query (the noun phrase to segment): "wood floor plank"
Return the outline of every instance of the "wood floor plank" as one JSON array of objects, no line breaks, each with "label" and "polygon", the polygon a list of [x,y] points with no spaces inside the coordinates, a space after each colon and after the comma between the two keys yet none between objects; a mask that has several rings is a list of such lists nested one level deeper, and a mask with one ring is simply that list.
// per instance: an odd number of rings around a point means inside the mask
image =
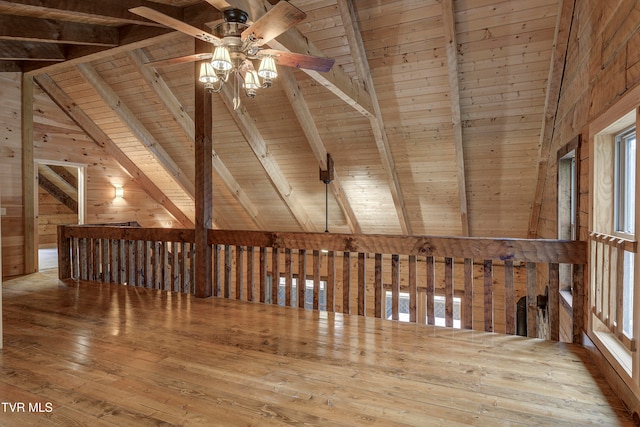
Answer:
[{"label": "wood floor plank", "polygon": [[398,426],[402,425],[493,426],[582,426],[589,425],[632,426],[631,419],[592,363],[589,354],[580,346],[476,331],[465,331],[336,313],[329,313],[214,298],[202,299],[150,289],[58,281],[54,270],[3,283],[5,346],[1,354],[0,402],[50,403],[53,409],[48,413],[0,412],[0,426],[47,425],[208,425],[245,425]]}]

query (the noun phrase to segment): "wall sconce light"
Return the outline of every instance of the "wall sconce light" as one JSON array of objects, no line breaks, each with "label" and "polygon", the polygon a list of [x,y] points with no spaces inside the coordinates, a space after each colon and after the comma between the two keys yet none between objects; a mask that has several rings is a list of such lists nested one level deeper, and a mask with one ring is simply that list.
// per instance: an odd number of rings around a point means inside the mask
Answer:
[{"label": "wall sconce light", "polygon": [[123,198],[124,196],[124,190],[122,186],[114,186],[115,191],[114,194],[114,198]]}]

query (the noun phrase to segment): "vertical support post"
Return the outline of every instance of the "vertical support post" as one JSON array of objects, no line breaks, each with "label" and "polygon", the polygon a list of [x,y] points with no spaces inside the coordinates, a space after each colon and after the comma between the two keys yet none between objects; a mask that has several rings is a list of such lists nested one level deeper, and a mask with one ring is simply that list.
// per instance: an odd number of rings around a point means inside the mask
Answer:
[{"label": "vertical support post", "polygon": [[358,256],[358,315],[362,316],[366,315],[366,253],[359,253]]},{"label": "vertical support post", "polygon": [[23,75],[22,80],[21,99],[22,107],[21,122],[23,185],[24,227],[24,273],[28,274],[36,272],[38,268],[37,263],[37,235],[35,197],[36,192],[35,177],[33,134],[33,76]]},{"label": "vertical support post", "polygon": [[65,226],[59,225],[57,228],[58,250],[58,276],[60,280],[63,280],[71,278],[70,242],[69,238],[65,236]]},{"label": "vertical support post", "polygon": [[[195,296],[201,298],[211,297],[212,293],[212,249],[208,242],[208,230],[212,228],[212,107],[210,94],[205,92],[201,84],[195,83],[195,90],[195,210],[196,214],[195,229],[195,249],[196,255],[195,282]],[[210,44],[196,39],[196,53],[207,52],[210,48]],[[195,76],[199,75],[199,69],[201,62],[197,62],[195,68]]]}]

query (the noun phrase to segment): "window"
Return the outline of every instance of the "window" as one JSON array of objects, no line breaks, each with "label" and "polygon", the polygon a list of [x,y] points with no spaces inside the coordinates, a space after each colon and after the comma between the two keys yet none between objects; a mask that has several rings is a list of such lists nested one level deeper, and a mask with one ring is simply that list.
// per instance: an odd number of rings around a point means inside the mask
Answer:
[{"label": "window", "polygon": [[[634,126],[615,135],[615,190],[614,194],[615,212],[615,231],[633,239],[635,231],[635,192],[636,166],[636,131]],[[632,321],[633,299],[634,267],[634,253],[624,251],[624,271],[622,289],[623,301],[622,332],[629,337],[632,337],[633,327]]]},{"label": "window", "polygon": [[[577,159],[581,141],[579,134],[557,152],[558,165],[557,176],[557,197],[558,219],[558,239],[567,240],[573,240],[577,239],[578,229],[578,186],[579,176]],[[565,303],[571,306],[572,302],[572,291],[573,287],[572,266],[568,264],[560,264],[560,287]]]},{"label": "window", "polygon": [[635,211],[635,188],[636,136],[635,127],[630,128],[615,135],[615,187],[615,230],[620,233],[634,235]]}]

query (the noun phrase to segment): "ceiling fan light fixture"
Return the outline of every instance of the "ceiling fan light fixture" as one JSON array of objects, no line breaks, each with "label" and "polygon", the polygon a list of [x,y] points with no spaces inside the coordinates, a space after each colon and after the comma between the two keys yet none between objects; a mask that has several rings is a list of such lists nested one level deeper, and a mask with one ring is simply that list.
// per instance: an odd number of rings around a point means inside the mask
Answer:
[{"label": "ceiling fan light fixture", "polygon": [[260,88],[259,78],[257,73],[255,70],[251,70],[246,72],[244,79],[244,83],[245,89],[250,90],[255,90]]},{"label": "ceiling fan light fixture", "polygon": [[199,81],[202,83],[215,83],[220,80],[216,74],[215,70],[210,62],[205,62],[201,64],[200,70]]},{"label": "ceiling fan light fixture", "polygon": [[262,60],[258,71],[258,75],[264,79],[269,80],[277,78],[278,74],[273,57],[269,56],[265,56]]},{"label": "ceiling fan light fixture", "polygon": [[233,68],[231,61],[230,54],[228,48],[224,46],[219,46],[215,48],[212,59],[211,64],[214,69],[219,72],[227,72]]}]

